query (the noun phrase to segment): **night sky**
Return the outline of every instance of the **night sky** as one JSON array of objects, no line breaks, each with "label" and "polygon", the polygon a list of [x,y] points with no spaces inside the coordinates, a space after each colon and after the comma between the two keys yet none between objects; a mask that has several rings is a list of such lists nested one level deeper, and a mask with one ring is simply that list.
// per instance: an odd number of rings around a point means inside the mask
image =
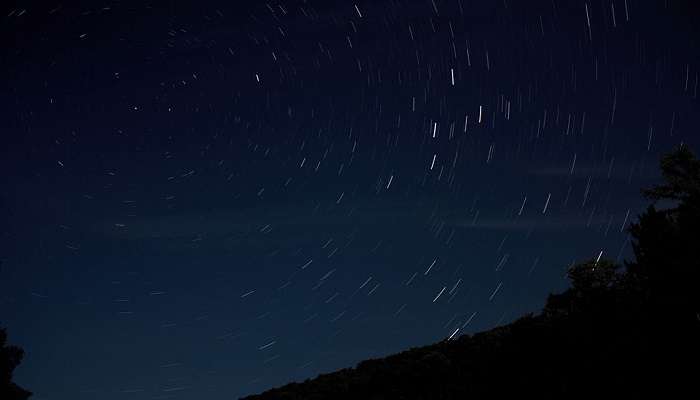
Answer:
[{"label": "night sky", "polygon": [[700,17],[692,1],[610,0],[360,0],[203,1],[4,2],[0,10],[0,168],[0,325],[7,327],[10,341],[28,352],[14,379],[41,399],[231,399],[417,346],[502,325],[542,307],[548,293],[566,289],[566,269],[574,263],[601,257],[621,262],[632,255],[626,228],[646,206],[639,189],[658,181],[659,156],[682,143],[698,152],[700,141],[698,106]]}]

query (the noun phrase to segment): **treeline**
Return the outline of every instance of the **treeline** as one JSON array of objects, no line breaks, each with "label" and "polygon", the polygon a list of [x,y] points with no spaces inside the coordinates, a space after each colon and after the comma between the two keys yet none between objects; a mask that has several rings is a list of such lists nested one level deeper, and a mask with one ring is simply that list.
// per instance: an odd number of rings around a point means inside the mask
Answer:
[{"label": "treeline", "polygon": [[[629,228],[635,259],[618,265],[606,260],[590,261],[572,267],[568,273],[572,286],[563,293],[550,295],[542,312],[537,315],[527,315],[508,325],[480,333],[409,350],[386,358],[363,361],[355,367],[320,376],[302,383],[293,383],[245,399],[252,400],[285,399],[291,400],[341,399],[475,399],[511,396],[536,396],[540,398],[645,397],[658,392],[664,398],[695,396],[700,359],[700,163],[686,147],[681,147],[661,159],[662,184],[642,191],[653,202]],[[24,350],[7,344],[6,330],[0,328],[0,400],[26,400],[32,393],[11,382],[13,372],[22,359]],[[664,208],[656,208],[660,201],[669,205]]]},{"label": "treeline", "polygon": [[369,399],[476,399],[511,396],[533,396],[537,398],[632,397],[661,393],[665,399],[677,394],[691,395],[700,392],[695,384],[699,372],[700,308],[700,163],[686,147],[681,147],[661,159],[662,184],[642,191],[652,203],[629,228],[635,259],[619,265],[606,260],[590,261],[574,266],[567,272],[572,286],[563,293],[550,295],[542,312],[537,315],[527,315],[508,325],[480,333],[409,350],[389,357],[361,362],[356,367],[322,375],[302,383],[293,383],[245,399],[250,400],[286,399]]}]

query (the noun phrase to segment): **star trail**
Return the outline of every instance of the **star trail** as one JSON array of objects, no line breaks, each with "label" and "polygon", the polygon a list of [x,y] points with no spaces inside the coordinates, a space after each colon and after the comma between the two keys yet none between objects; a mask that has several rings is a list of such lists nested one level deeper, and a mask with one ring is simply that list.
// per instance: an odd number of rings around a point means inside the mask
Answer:
[{"label": "star trail", "polygon": [[341,1],[287,0],[274,1],[14,2],[0,6],[2,41],[0,244],[0,322],[28,353],[14,376],[39,399],[233,399],[407,349],[498,326],[541,308],[548,293],[567,288],[567,267],[586,260],[624,260],[632,253],[626,228],[647,205],[638,190],[659,180],[659,155],[681,144],[699,147],[698,83],[700,72],[698,13],[693,1],[631,0],[407,0]]}]

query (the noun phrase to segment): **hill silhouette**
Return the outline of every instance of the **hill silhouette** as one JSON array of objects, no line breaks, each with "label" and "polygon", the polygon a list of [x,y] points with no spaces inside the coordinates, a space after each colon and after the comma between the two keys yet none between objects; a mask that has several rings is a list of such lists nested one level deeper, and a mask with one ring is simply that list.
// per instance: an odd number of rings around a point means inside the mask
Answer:
[{"label": "hill silhouette", "polygon": [[[662,184],[641,191],[652,203],[628,229],[632,240],[635,260],[619,265],[607,260],[588,261],[572,267],[568,274],[572,286],[563,293],[550,295],[541,313],[526,315],[510,324],[471,336],[467,335],[426,346],[412,349],[385,358],[362,361],[355,367],[321,375],[301,383],[293,383],[245,398],[249,400],[292,399],[472,399],[512,396],[534,396],[538,398],[631,397],[660,393],[667,397],[674,393],[694,393],[698,370],[700,331],[700,164],[687,147],[682,146],[661,159]],[[667,208],[656,208],[659,203],[667,204]]]},{"label": "hill silhouette", "polygon": [[[388,357],[360,362],[356,367],[322,375],[302,383],[294,383],[244,398],[250,400],[286,399],[369,399],[463,399],[512,396],[545,398],[624,397],[647,397],[652,393],[663,393],[664,398],[695,393],[700,348],[700,163],[686,147],[681,147],[661,159],[662,184],[641,191],[653,202],[628,229],[632,239],[634,259],[619,265],[607,260],[592,260],[574,266],[567,272],[572,286],[562,293],[550,295],[541,313],[526,315],[510,324],[487,331],[408,350]],[[26,400],[32,393],[12,383],[12,373],[22,359],[24,350],[7,344],[7,332],[0,328],[0,400]],[[667,204],[667,208],[656,208],[659,201]]]}]

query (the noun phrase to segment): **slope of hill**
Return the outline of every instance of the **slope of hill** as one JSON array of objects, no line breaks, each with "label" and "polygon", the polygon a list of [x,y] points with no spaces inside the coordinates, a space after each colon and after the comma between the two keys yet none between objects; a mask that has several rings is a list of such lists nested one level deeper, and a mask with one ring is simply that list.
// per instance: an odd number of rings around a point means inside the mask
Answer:
[{"label": "slope of hill", "polygon": [[663,391],[664,396],[693,391],[698,370],[700,329],[700,258],[698,242],[700,235],[700,162],[683,146],[662,159],[661,166],[664,183],[642,192],[652,201],[669,200],[676,206],[658,211],[653,203],[628,230],[632,236],[635,260],[620,266],[605,260],[591,261],[573,267],[569,272],[572,287],[563,293],[549,296],[543,311],[538,315],[527,315],[508,325],[480,333],[409,350],[386,358],[363,361],[355,367],[320,376],[302,383],[294,383],[246,398],[250,400],[285,399],[456,399],[535,395],[539,398],[570,398],[622,396],[626,398],[649,395],[650,391]]}]

